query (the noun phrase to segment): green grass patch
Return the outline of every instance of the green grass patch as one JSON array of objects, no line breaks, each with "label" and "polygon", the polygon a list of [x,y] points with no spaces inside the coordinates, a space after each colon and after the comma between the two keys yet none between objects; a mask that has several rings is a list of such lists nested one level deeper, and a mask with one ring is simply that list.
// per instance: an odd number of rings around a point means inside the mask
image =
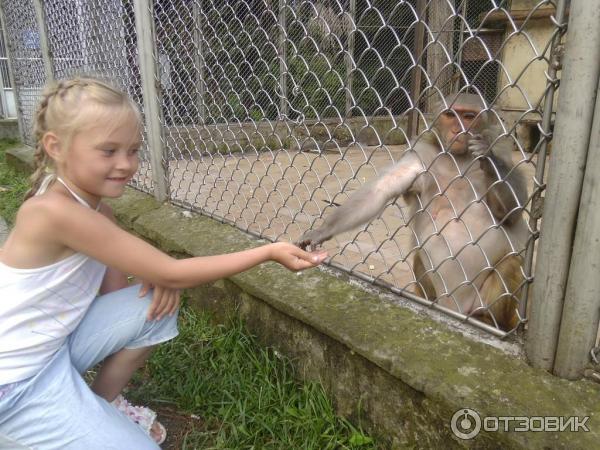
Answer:
[{"label": "green grass patch", "polygon": [[374,449],[378,448],[371,438],[345,420],[336,416],[332,406],[320,385],[316,383],[297,383],[291,361],[272,350],[263,348],[245,331],[242,323],[236,319],[226,326],[211,326],[208,316],[183,306],[179,320],[180,334],[177,338],[158,347],[143,372],[136,377],[128,397],[139,404],[174,405],[182,412],[202,418],[203,425],[185,433],[180,442],[181,449]]},{"label": "green grass patch", "polygon": [[11,226],[14,222],[16,213],[29,186],[28,176],[21,172],[7,165],[5,156],[6,150],[18,144],[16,140],[0,140],[0,217],[3,217]]}]

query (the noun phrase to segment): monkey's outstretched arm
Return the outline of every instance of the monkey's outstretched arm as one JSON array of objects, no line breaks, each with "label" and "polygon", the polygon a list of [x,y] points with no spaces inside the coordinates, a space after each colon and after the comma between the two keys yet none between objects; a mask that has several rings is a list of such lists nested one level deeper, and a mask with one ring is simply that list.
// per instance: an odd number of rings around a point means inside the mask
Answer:
[{"label": "monkey's outstretched arm", "polygon": [[491,188],[489,190],[486,195],[486,200],[495,218],[499,220],[503,220],[506,224],[511,225],[520,219],[521,211],[527,200],[527,190],[525,180],[521,172],[493,153],[495,151],[489,146],[488,139],[480,135],[476,135],[471,138],[469,142],[469,148],[475,157],[479,157],[482,170],[489,178]]},{"label": "monkey's outstretched arm", "polygon": [[395,164],[385,171],[376,179],[364,185],[350,196],[346,202],[326,217],[323,224],[319,228],[306,232],[296,243],[302,248],[317,246],[340,233],[351,230],[367,222],[380,214],[390,200],[404,194],[410,187],[419,173],[423,172],[423,166],[418,157],[412,153],[406,155]]}]

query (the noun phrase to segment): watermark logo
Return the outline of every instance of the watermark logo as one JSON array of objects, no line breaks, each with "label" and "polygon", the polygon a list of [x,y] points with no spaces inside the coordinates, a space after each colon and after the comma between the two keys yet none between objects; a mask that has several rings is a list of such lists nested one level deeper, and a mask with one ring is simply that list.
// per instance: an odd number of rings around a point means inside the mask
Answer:
[{"label": "watermark logo", "polygon": [[454,434],[461,439],[466,440],[472,439],[479,434],[481,427],[481,417],[477,412],[471,409],[465,408],[466,409],[461,409],[455,412],[451,420],[451,428]]},{"label": "watermark logo", "polygon": [[477,436],[481,430],[489,432],[503,431],[520,432],[557,432],[568,431],[575,432],[579,431],[588,432],[590,431],[587,425],[590,416],[581,417],[543,416],[488,416],[482,418],[478,412],[472,409],[467,408],[463,408],[455,412],[451,420],[451,428],[455,436],[464,440],[470,440]]}]

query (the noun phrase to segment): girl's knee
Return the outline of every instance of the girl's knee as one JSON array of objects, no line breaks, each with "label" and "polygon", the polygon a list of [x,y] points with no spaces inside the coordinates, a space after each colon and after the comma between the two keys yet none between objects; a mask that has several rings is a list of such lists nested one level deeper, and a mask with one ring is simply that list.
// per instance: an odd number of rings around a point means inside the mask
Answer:
[{"label": "girl's knee", "polygon": [[178,310],[171,315],[167,315],[158,320],[146,320],[141,331],[136,339],[135,339],[126,346],[130,349],[153,346],[169,340],[177,336],[178,334],[177,320],[178,314]]},{"label": "girl's knee", "polygon": [[81,372],[114,353],[124,348],[140,348],[158,344],[173,338],[178,334],[177,327],[177,314],[163,317],[160,321],[147,320],[147,316],[152,300],[152,293],[142,297],[138,295],[140,286],[136,285],[117,291],[99,297],[95,300],[77,329],[71,335],[69,341],[72,361],[75,366]]}]

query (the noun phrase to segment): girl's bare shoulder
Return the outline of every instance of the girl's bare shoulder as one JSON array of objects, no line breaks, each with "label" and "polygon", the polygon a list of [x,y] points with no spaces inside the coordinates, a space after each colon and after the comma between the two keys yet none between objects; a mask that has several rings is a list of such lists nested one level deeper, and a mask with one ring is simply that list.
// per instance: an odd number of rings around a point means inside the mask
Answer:
[{"label": "girl's bare shoulder", "polygon": [[77,211],[73,209],[77,205],[57,193],[50,193],[30,198],[23,203],[18,211],[13,229],[6,243],[2,257],[2,261],[9,266],[20,268],[32,268],[45,266],[70,255],[74,252],[62,243],[64,235],[70,231],[63,225],[72,217],[76,217]]},{"label": "girl's bare shoulder", "polygon": [[56,192],[50,191],[42,195],[32,197],[28,199],[22,204],[17,213],[15,223],[15,228],[29,236],[39,236],[45,239],[45,235],[52,241],[52,233],[58,233],[65,232],[69,229],[71,225],[77,223],[81,214],[90,214],[89,210],[81,205],[71,198]]},{"label": "girl's bare shoulder", "polygon": [[51,219],[54,217],[61,217],[69,213],[79,205],[71,199],[56,192],[50,191],[42,195],[32,197],[23,202],[17,213],[16,220],[47,219]]}]

